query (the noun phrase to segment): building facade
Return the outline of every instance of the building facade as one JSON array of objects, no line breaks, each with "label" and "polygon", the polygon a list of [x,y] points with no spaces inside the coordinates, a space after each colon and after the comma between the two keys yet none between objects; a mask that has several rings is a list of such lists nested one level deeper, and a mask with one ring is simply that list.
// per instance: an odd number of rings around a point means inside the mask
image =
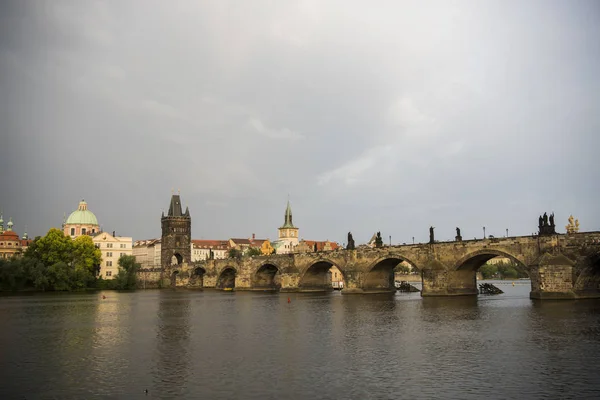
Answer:
[{"label": "building facade", "polygon": [[12,218],[9,219],[6,230],[5,230],[3,217],[0,212],[0,259],[8,259],[14,257],[20,257],[25,251],[32,241],[28,237],[26,231],[21,239],[16,232],[13,231],[13,225]]},{"label": "building facade", "polygon": [[96,247],[100,249],[102,253],[102,261],[100,267],[100,276],[104,279],[113,279],[118,273],[119,266],[118,261],[121,256],[132,255],[132,238],[128,237],[114,236],[106,232],[102,232],[95,235],[92,239]]},{"label": "building facade", "polygon": [[63,233],[67,236],[69,236],[73,239],[82,235],[93,235],[101,231],[96,216],[87,207],[85,200],[82,200],[79,204],[77,210],[73,211],[66,220],[63,221]]},{"label": "building facade", "polygon": [[225,240],[192,240],[191,257],[192,262],[205,260],[208,259],[224,259],[228,257],[229,245],[229,241]]},{"label": "building facade", "polygon": [[148,240],[139,240],[134,242],[132,251],[132,255],[136,257],[136,261],[140,264],[141,268],[161,268],[161,239],[150,239]]}]

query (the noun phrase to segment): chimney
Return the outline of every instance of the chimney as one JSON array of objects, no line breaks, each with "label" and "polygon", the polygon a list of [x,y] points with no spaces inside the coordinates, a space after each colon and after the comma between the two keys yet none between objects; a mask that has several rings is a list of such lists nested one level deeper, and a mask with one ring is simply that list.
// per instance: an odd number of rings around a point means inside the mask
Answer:
[{"label": "chimney", "polygon": [[255,240],[255,233],[252,234],[252,239]]},{"label": "chimney", "polygon": [[113,231],[112,234],[113,237],[117,237],[115,235],[115,231]]}]

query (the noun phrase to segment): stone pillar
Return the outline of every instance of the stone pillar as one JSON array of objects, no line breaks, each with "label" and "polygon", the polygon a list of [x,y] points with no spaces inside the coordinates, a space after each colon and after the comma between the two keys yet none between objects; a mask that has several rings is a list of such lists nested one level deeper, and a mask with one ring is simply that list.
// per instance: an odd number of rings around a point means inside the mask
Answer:
[{"label": "stone pillar", "polygon": [[359,271],[346,271],[345,276],[345,285],[341,292],[343,294],[363,294],[365,293],[363,289],[364,273]]},{"label": "stone pillar", "polygon": [[530,267],[531,275],[531,283],[532,289],[530,293],[530,298],[535,299],[573,299],[577,297],[574,291],[574,282],[573,271],[575,263],[565,256],[561,254],[555,256],[545,253]]},{"label": "stone pillar", "polygon": [[447,290],[448,286],[448,272],[445,266],[439,260],[430,260],[422,270],[422,279],[423,285],[421,295],[422,297],[433,296],[445,296],[449,295]]},{"label": "stone pillar", "polygon": [[281,273],[281,287],[280,292],[295,292],[299,291],[299,284],[301,276],[297,271],[292,273]]}]

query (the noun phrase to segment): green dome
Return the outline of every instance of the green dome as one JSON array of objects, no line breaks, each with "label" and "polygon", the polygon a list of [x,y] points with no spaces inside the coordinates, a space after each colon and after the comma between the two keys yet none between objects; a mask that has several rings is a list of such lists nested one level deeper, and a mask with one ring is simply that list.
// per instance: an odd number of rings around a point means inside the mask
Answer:
[{"label": "green dome", "polygon": [[96,216],[92,212],[87,209],[87,204],[83,199],[79,204],[79,206],[77,210],[71,213],[67,220],[65,224],[96,225],[97,227],[98,223]]}]

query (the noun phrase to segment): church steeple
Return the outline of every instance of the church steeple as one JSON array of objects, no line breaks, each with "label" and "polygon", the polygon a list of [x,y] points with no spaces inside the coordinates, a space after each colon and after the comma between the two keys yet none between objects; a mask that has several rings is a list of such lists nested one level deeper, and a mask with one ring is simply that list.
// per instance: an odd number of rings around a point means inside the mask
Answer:
[{"label": "church steeple", "polygon": [[4,231],[4,225],[3,214],[1,210],[0,213],[0,233],[1,235]]},{"label": "church steeple", "polygon": [[284,224],[281,228],[295,228],[293,224],[292,213],[290,202],[288,197],[287,205],[284,218]]}]

